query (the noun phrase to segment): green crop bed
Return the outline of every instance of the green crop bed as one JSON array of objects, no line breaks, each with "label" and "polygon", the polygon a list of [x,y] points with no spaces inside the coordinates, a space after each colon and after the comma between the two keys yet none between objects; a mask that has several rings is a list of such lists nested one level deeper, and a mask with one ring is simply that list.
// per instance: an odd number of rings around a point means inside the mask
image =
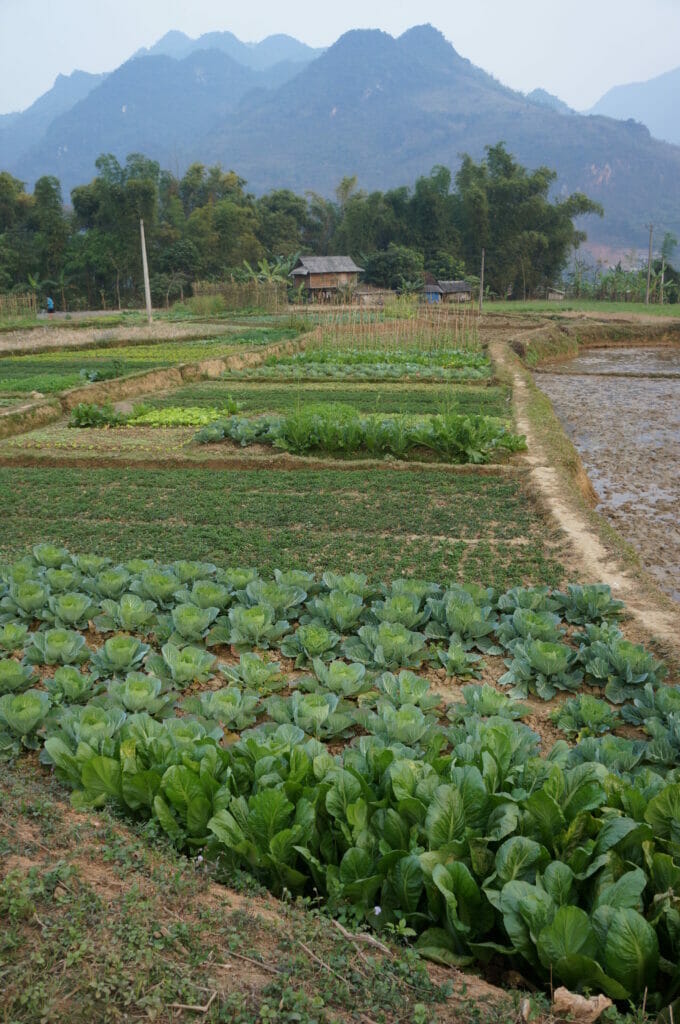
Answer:
[{"label": "green crop bed", "polygon": [[304,566],[321,570],[346,571],[349,567],[377,576],[402,574],[487,581],[500,586],[524,582],[557,584],[565,576],[558,546],[519,480],[508,476],[426,471],[244,471],[234,472],[37,469],[0,469],[3,515],[0,521],[0,555],[14,558],[37,538],[71,546],[75,550],[106,550],[112,557],[209,558],[223,563],[290,568]]},{"label": "green crop bed", "polygon": [[[196,559],[129,559],[115,565],[105,547],[87,555],[42,542],[27,549],[13,565],[0,564],[0,763],[38,750],[81,812],[113,806],[216,872],[247,870],[277,895],[323,901],[334,918],[413,941],[422,956],[453,967],[478,963],[514,964],[535,988],[597,989],[622,1005],[642,1001],[657,1012],[675,998],[680,982],[680,812],[678,688],[665,682],[668,670],[651,652],[625,638],[619,625],[625,607],[604,584],[533,588],[449,585],[437,578],[368,580],[350,560],[345,573],[248,569]],[[14,874],[0,899],[0,915],[37,918],[30,888],[21,892]],[[577,742],[552,741],[534,729],[550,706],[557,729]],[[71,893],[71,874],[54,881]]]},{"label": "green crop bed", "polygon": [[0,357],[0,395],[38,391],[46,394],[58,392],[87,382],[86,374],[97,374],[101,380],[147,369],[158,368],[215,357],[224,356],[240,346],[259,346],[288,340],[296,336],[296,330],[285,328],[256,328],[217,338],[192,341],[172,341],[117,347],[103,346],[58,353],[52,351],[33,355]]},{"label": "green crop bed", "polygon": [[268,384],[246,384],[225,379],[220,381],[207,381],[189,385],[167,394],[145,398],[144,403],[154,408],[181,407],[220,407],[229,396],[242,404],[244,413],[275,412],[285,413],[307,404],[326,402],[343,403],[351,405],[361,412],[391,412],[422,414],[451,410],[467,414],[476,413],[507,419],[510,411],[510,389],[498,386],[463,386],[378,384],[292,383],[286,385]]}]

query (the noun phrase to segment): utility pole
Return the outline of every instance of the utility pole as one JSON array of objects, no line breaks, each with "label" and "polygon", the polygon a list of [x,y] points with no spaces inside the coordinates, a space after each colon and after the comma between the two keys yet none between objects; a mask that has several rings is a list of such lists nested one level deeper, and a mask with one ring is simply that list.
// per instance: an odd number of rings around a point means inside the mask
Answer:
[{"label": "utility pole", "polygon": [[655,225],[651,224],[649,226],[649,243],[648,266],[646,293],[645,304],[649,306],[650,300],[651,281],[652,263],[653,232],[654,226]]},{"label": "utility pole", "polygon": [[480,279],[479,306],[479,313],[481,314],[483,310],[484,283],[485,263],[485,250],[483,247],[482,250]]},{"label": "utility pole", "polygon": [[665,256],[662,252],[662,263],[660,285],[660,304],[663,305],[664,301],[664,295],[665,273]]},{"label": "utility pole", "polygon": [[144,223],[142,218],[140,221],[141,245],[145,292],[146,308],[148,322],[152,323],[152,313],[151,298],[149,278],[147,256],[145,238]]}]

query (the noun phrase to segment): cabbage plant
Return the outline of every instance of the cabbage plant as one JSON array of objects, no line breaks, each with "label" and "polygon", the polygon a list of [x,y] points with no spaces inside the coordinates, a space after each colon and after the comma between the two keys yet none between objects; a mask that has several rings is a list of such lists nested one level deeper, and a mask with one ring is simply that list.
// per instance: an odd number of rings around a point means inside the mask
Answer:
[{"label": "cabbage plant", "polygon": [[274,721],[280,724],[293,723],[307,734],[320,738],[328,739],[348,735],[354,724],[354,718],[350,708],[345,706],[337,694],[329,693],[313,693],[305,694],[296,690],[290,697],[285,698],[277,696],[270,697],[266,703],[267,712]]},{"label": "cabbage plant", "polygon": [[502,654],[502,649],[492,642],[491,637],[498,623],[497,617],[490,604],[482,605],[475,599],[483,595],[474,595],[461,588],[456,588],[448,591],[442,599],[427,599],[433,617],[426,627],[427,636],[439,639],[449,639],[454,638],[462,643],[468,649],[477,648],[481,653]]},{"label": "cabbage plant", "polygon": [[197,581],[207,580],[215,576],[218,567],[212,563],[186,560],[178,560],[171,565],[172,570],[182,585],[192,584]]},{"label": "cabbage plant", "polygon": [[608,642],[596,641],[588,646],[582,645],[579,651],[579,660],[583,666],[588,681],[595,685],[604,686],[606,698],[613,703],[619,704],[636,698],[645,684],[659,685],[665,674],[665,667],[640,645],[616,636]]},{"label": "cabbage plant", "polygon": [[57,594],[48,598],[49,616],[45,615],[46,619],[58,627],[70,629],[87,629],[89,621],[97,611],[97,607],[93,604],[90,596],[78,592]]},{"label": "cabbage plant", "polygon": [[56,670],[53,677],[44,679],[44,682],[53,704],[80,704],[86,702],[103,688],[97,681],[98,677],[96,673],[84,674],[73,666],[62,666]]},{"label": "cabbage plant", "polygon": [[626,704],[622,707],[621,714],[625,721],[636,726],[645,726],[654,719],[666,725],[671,715],[680,717],[680,687],[676,686],[662,685],[656,688],[648,682],[630,704]]},{"label": "cabbage plant", "polygon": [[157,717],[167,710],[172,701],[172,696],[163,693],[163,681],[155,676],[134,671],[127,674],[124,680],[110,680],[108,687],[108,695],[115,705],[120,705],[127,711],[131,713],[146,712]]},{"label": "cabbage plant", "polygon": [[282,585],[295,587],[303,590],[310,596],[318,592],[321,586],[317,581],[314,573],[307,572],[300,570],[291,570],[283,571],[279,569],[274,569],[274,575],[276,582]]},{"label": "cabbage plant", "polygon": [[624,603],[612,597],[611,588],[605,584],[574,585],[570,584],[567,588],[566,593],[557,592],[553,595],[568,622],[576,624],[597,623],[618,618],[624,609]]},{"label": "cabbage plant", "polygon": [[273,611],[275,619],[286,616],[293,618],[297,618],[302,604],[307,597],[306,591],[299,587],[258,579],[250,582],[246,585],[245,589],[236,593],[236,597],[245,607],[261,606],[269,606]]},{"label": "cabbage plant", "polygon": [[149,645],[141,642],[138,638],[123,634],[118,634],[106,640],[103,646],[91,656],[91,664],[103,675],[111,675],[120,676],[138,668],[150,650]]},{"label": "cabbage plant", "polygon": [[48,593],[46,588],[36,581],[30,580],[19,582],[12,580],[9,585],[8,591],[0,601],[0,624],[21,621],[28,622],[41,617],[43,609],[47,606]]},{"label": "cabbage plant", "polygon": [[364,600],[371,597],[378,592],[376,588],[368,582],[368,578],[365,574],[353,572],[344,575],[335,573],[328,571],[323,574],[322,579],[323,584],[329,591],[334,590],[339,590],[349,593],[358,595]]},{"label": "cabbage plant", "polygon": [[420,708],[411,704],[405,704],[398,708],[385,701],[380,703],[376,712],[365,710],[357,712],[357,719],[368,731],[390,743],[401,743],[411,748],[428,740],[433,734],[436,728],[436,720],[431,716],[426,716]]},{"label": "cabbage plant", "polygon": [[215,607],[201,608],[194,604],[179,604],[173,608],[170,617],[172,628],[170,639],[179,644],[188,643],[199,643],[206,637],[211,626],[219,614],[219,608]]},{"label": "cabbage plant", "polygon": [[181,588],[182,583],[174,573],[164,572],[159,569],[148,569],[138,577],[132,580],[130,587],[131,591],[146,600],[152,600],[161,608],[167,610],[171,608],[174,602],[174,594]]},{"label": "cabbage plant", "polygon": [[87,590],[101,599],[116,601],[127,591],[131,578],[130,573],[123,567],[103,568],[94,579],[83,581],[83,588]]},{"label": "cabbage plant", "polygon": [[[51,727],[49,731],[57,738],[62,735],[67,737],[74,752],[82,744],[86,744],[95,752],[111,756],[115,751],[114,737],[125,721],[126,713],[121,707],[102,707],[91,703],[83,706],[73,705],[59,710],[56,729]],[[46,745],[49,754],[49,739]]]},{"label": "cabbage plant", "polygon": [[560,605],[560,601],[552,598],[550,588],[544,587],[514,587],[499,596],[497,602],[498,611],[511,615],[517,609],[524,609],[536,612],[549,611],[555,611]]},{"label": "cabbage plant", "polygon": [[25,659],[29,664],[52,665],[65,665],[80,664],[87,661],[92,655],[91,650],[86,646],[85,637],[81,634],[72,630],[60,628],[57,628],[31,634],[31,641],[25,651]]},{"label": "cabbage plant", "polygon": [[577,666],[577,652],[564,644],[530,639],[525,641],[517,641],[513,648],[514,659],[505,661],[509,669],[499,680],[500,686],[510,686],[512,697],[526,698],[531,691],[544,700],[550,700],[561,690],[576,691],[583,680],[583,674]]},{"label": "cabbage plant", "polygon": [[41,740],[35,735],[44,723],[50,708],[50,699],[47,693],[34,689],[30,689],[23,693],[17,694],[6,693],[0,696],[0,759],[7,759],[18,754],[21,746],[31,749],[39,749]]},{"label": "cabbage plant", "polygon": [[308,613],[303,617],[302,622],[318,620],[327,626],[344,634],[353,630],[361,618],[364,608],[363,598],[357,594],[338,589],[334,589],[326,594],[321,595],[308,602],[306,606]]},{"label": "cabbage plant", "polygon": [[551,719],[556,726],[570,738],[576,738],[578,742],[584,737],[598,735],[612,730],[621,725],[621,719],[618,714],[608,703],[589,694],[581,694],[576,697],[567,699],[562,705],[551,712]]},{"label": "cabbage plant", "polygon": [[224,584],[209,580],[196,580],[190,589],[186,587],[179,590],[175,595],[176,600],[180,603],[186,604],[191,603],[201,609],[216,608],[222,611],[232,602],[232,593]]},{"label": "cabbage plant", "polygon": [[327,665],[319,658],[314,658],[313,667],[316,678],[323,688],[342,697],[355,697],[366,692],[371,688],[371,684],[366,678],[366,666],[360,663],[349,664],[340,660],[336,660]]},{"label": "cabbage plant", "polygon": [[59,547],[49,543],[42,543],[35,545],[32,549],[33,557],[37,565],[41,566],[48,569],[53,568],[61,568],[62,566],[71,564],[71,556],[67,549]]},{"label": "cabbage plant", "polygon": [[462,687],[463,702],[457,701],[447,706],[447,717],[451,722],[456,723],[464,721],[472,716],[478,716],[483,718],[498,717],[512,719],[520,719],[529,713],[529,708],[489,684],[485,683],[481,685],[471,684]]},{"label": "cabbage plant", "polygon": [[4,627],[0,628],[0,650],[12,653],[16,651],[23,650],[28,634],[28,629],[27,625],[20,623],[8,622]]},{"label": "cabbage plant", "polygon": [[241,731],[254,724],[257,718],[259,707],[259,699],[257,695],[245,693],[235,686],[231,686],[215,691],[204,692],[199,695],[188,698],[181,704],[184,710],[218,722],[222,728],[228,731]]},{"label": "cabbage plant", "polygon": [[402,670],[397,676],[390,672],[384,672],[375,681],[376,689],[397,708],[405,704],[416,706],[427,712],[435,708],[442,702],[439,694],[431,692],[428,680],[408,670]]},{"label": "cabbage plant", "polygon": [[398,623],[382,622],[377,627],[368,625],[361,627],[356,637],[349,637],[342,645],[343,652],[348,659],[361,662],[378,668],[389,669],[404,667],[419,667],[428,657],[425,637],[422,633],[410,630]]},{"label": "cabbage plant", "polygon": [[249,583],[259,578],[259,570],[252,568],[232,567],[219,570],[216,576],[216,581],[227,587],[231,594],[235,594],[237,591],[244,590]]},{"label": "cabbage plant", "polygon": [[324,661],[331,661],[337,652],[341,637],[321,622],[313,621],[299,626],[295,633],[285,638],[280,647],[282,654],[287,657],[294,658],[296,667],[303,667],[317,659]]},{"label": "cabbage plant", "polygon": [[111,560],[109,558],[92,554],[72,555],[72,561],[79,571],[85,576],[94,577],[101,572],[111,564]]},{"label": "cabbage plant", "polygon": [[266,662],[252,651],[241,654],[238,666],[222,665],[221,670],[225,677],[235,683],[262,694],[266,694],[282,689],[285,685],[285,677],[278,662]]},{"label": "cabbage plant", "polygon": [[291,628],[286,620],[275,620],[274,610],[268,605],[258,605],[247,608],[241,605],[235,605],[228,611],[228,622],[222,618],[217,621],[207,640],[208,645],[229,644],[239,653],[257,648],[264,650],[277,643]]},{"label": "cabbage plant", "polygon": [[193,646],[187,646],[181,649],[169,641],[162,648],[160,655],[154,653],[147,658],[146,666],[149,671],[165,679],[171,679],[173,683],[183,688],[192,683],[205,683],[212,677],[214,667],[216,660],[215,656],[204,650]]},{"label": "cabbage plant", "polygon": [[513,641],[519,639],[534,639],[545,640],[557,643],[561,640],[564,632],[560,627],[560,616],[545,610],[536,610],[518,607],[509,615],[503,616],[499,625],[496,629],[497,638],[504,647],[511,647]]},{"label": "cabbage plant", "polygon": [[421,610],[421,598],[418,594],[405,591],[390,596],[381,601],[376,601],[371,604],[370,612],[372,617],[379,622],[399,623],[409,629],[415,630],[420,628],[429,620],[431,613],[431,607]]},{"label": "cabbage plant", "polygon": [[438,650],[437,655],[448,676],[457,677],[468,677],[479,678],[484,665],[481,655],[468,651],[461,640],[452,639],[447,650]]},{"label": "cabbage plant", "polygon": [[101,601],[101,614],[94,618],[93,623],[96,631],[104,633],[122,630],[126,632],[148,634],[154,627],[156,623],[156,605],[154,601],[144,599],[135,594],[127,593],[121,596],[119,600],[105,599]]},{"label": "cabbage plant", "polygon": [[38,677],[30,666],[18,662],[12,659],[0,659],[0,694],[11,693],[17,693],[28,688],[38,681]]}]

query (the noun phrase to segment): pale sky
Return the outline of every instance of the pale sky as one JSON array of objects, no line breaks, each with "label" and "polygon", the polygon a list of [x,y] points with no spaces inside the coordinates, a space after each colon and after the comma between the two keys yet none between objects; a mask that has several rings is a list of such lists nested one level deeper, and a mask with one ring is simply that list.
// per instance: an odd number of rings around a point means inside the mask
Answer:
[{"label": "pale sky", "polygon": [[264,0],[241,5],[217,0],[0,0],[0,113],[23,109],[50,88],[57,74],[79,69],[96,72],[114,69],[140,47],[150,45],[172,28],[194,37],[208,31],[229,30],[245,41],[256,41],[272,33],[286,32],[313,46],[326,46],[350,28],[379,28],[395,35],[414,25],[429,22],[441,30],[459,52],[509,86],[525,92],[540,86],[554,93],[578,110],[588,109],[613,85],[644,80],[680,65],[680,0],[535,0],[371,0],[343,0],[342,4],[303,0],[286,4]]}]

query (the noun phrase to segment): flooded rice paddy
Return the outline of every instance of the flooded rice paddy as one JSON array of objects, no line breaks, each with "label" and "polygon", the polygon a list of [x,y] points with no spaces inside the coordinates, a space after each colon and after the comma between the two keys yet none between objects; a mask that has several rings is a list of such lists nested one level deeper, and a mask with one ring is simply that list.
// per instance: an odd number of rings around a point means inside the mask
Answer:
[{"label": "flooded rice paddy", "polygon": [[600,500],[598,509],[638,551],[643,563],[665,591],[680,602],[680,345],[661,348],[618,348],[589,350],[553,371],[536,374],[537,383],[550,399],[565,429],[577,449]]}]

